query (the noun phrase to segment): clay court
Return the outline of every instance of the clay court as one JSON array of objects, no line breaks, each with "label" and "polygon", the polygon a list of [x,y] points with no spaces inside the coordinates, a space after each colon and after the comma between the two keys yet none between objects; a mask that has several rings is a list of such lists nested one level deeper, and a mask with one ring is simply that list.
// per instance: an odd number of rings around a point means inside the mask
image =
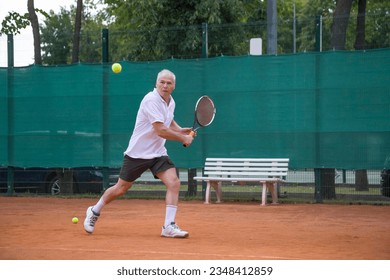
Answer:
[{"label": "clay court", "polygon": [[[262,206],[255,202],[233,202],[205,205],[200,201],[181,201],[176,223],[191,233],[188,239],[169,239],[160,237],[161,224],[164,218],[165,205],[163,200],[141,200],[125,199],[115,201],[105,208],[96,226],[95,232],[92,236],[84,232],[83,223],[86,208],[94,203],[97,199],[34,197],[0,197],[0,259],[7,260],[94,260],[98,259],[109,260],[214,260],[236,260],[325,260],[332,259],[355,260],[390,260],[390,207],[370,205],[286,204]],[[80,218],[79,224],[73,224],[71,220],[74,215]]]}]

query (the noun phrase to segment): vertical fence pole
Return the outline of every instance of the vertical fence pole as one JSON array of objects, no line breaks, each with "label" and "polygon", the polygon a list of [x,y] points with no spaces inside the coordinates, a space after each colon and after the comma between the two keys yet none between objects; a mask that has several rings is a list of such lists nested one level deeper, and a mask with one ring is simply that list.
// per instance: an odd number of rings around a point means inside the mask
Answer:
[{"label": "vertical fence pole", "polygon": [[318,203],[322,203],[322,198],[321,183],[322,185],[321,178],[321,170],[320,168],[316,168],[314,169],[315,177],[315,201]]},{"label": "vertical fence pole", "polygon": [[[315,183],[315,191],[314,198],[317,203],[322,203],[322,182],[321,177],[322,170],[323,169],[319,168],[321,160],[320,159],[321,155],[320,144],[320,120],[321,116],[320,111],[321,106],[320,105],[321,100],[320,81],[320,66],[321,60],[320,55],[316,55],[315,66],[315,80],[316,84],[315,93],[315,136],[315,160],[316,168],[314,169]],[[316,39],[317,39],[319,32],[320,28],[319,21],[318,22],[319,17],[317,17]],[[316,40],[316,47],[316,51],[320,51],[320,44],[318,44],[319,40]]]},{"label": "vertical fence pole", "polygon": [[14,45],[13,34],[8,34],[7,37],[7,42],[8,60],[8,69],[13,68],[14,66]]},{"label": "vertical fence pole", "polygon": [[293,9],[293,53],[296,53],[296,5],[295,0],[294,0]]},{"label": "vertical fence pole", "polygon": [[102,29],[102,70],[103,76],[102,83],[103,81],[102,89],[103,87],[102,102],[102,128],[103,164],[102,170],[103,180],[103,187],[102,185],[103,191],[109,187],[109,170],[108,166],[109,156],[109,140],[108,129],[109,91],[109,75],[108,71],[109,67],[107,64],[109,61],[109,33],[108,29]]},{"label": "vertical fence pole", "polygon": [[208,58],[208,24],[206,23],[202,23],[202,58]]},{"label": "vertical fence pole", "polygon": [[8,34],[7,37],[8,64],[7,83],[7,95],[8,93],[7,102],[7,120],[8,124],[7,157],[7,195],[12,195],[14,192],[14,171],[13,162],[14,164],[13,153],[14,146],[13,143],[14,139],[13,134],[14,130],[13,119],[14,112],[13,107],[13,92],[14,70],[14,41],[13,34]]},{"label": "vertical fence pole", "polygon": [[102,32],[102,60],[103,64],[109,62],[109,33],[108,29],[103,29]]},{"label": "vertical fence pole", "polygon": [[322,52],[322,16],[320,15],[319,14],[316,18],[316,36],[315,45],[316,43],[315,50],[318,52]]}]

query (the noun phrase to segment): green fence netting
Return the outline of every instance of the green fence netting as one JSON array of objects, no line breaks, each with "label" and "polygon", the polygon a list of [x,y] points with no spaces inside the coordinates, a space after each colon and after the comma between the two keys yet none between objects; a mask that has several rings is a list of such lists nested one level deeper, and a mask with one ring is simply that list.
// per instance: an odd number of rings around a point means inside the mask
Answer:
[{"label": "green fence netting", "polygon": [[0,105],[0,165],[26,167],[71,167],[98,166],[119,167],[132,130],[139,104],[144,95],[154,87],[157,73],[164,68],[172,70],[177,75],[177,84],[174,95],[177,105],[175,118],[181,126],[192,126],[194,105],[199,96],[206,94],[214,99],[217,109],[215,121],[211,126],[199,131],[197,139],[191,147],[184,149],[180,143],[168,142],[168,151],[178,167],[185,168],[202,167],[205,157],[290,157],[290,168],[316,168],[371,169],[382,168],[386,158],[390,153],[390,49],[368,51],[305,53],[295,55],[224,57],[190,60],[172,60],[138,63],[122,61],[123,71],[119,74],[113,74],[109,64],[82,64],[56,67],[34,66],[12,69],[0,68]]}]

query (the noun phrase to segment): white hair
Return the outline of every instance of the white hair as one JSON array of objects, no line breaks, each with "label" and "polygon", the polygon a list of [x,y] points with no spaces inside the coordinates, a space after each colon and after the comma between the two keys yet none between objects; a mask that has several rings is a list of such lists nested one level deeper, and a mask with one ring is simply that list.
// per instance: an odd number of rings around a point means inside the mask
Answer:
[{"label": "white hair", "polygon": [[167,69],[164,69],[162,70],[158,73],[156,82],[158,82],[159,79],[163,76],[171,76],[173,78],[174,84],[176,81],[176,77],[174,73]]}]

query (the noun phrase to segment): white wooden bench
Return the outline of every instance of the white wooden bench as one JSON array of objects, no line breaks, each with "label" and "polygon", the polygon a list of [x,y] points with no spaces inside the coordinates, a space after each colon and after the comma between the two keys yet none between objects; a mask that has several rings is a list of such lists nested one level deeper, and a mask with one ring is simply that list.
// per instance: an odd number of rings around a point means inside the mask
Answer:
[{"label": "white wooden bench", "polygon": [[261,205],[266,205],[267,199],[267,188],[271,192],[273,204],[277,204],[277,182],[283,182],[287,175],[289,159],[285,158],[207,158],[205,162],[204,172],[203,176],[197,176],[193,179],[207,182],[207,187],[205,195],[205,202],[207,205],[210,201],[211,186],[215,187],[218,201],[219,201],[221,192],[221,184],[223,181],[238,182],[258,182],[262,184],[262,200]]}]

